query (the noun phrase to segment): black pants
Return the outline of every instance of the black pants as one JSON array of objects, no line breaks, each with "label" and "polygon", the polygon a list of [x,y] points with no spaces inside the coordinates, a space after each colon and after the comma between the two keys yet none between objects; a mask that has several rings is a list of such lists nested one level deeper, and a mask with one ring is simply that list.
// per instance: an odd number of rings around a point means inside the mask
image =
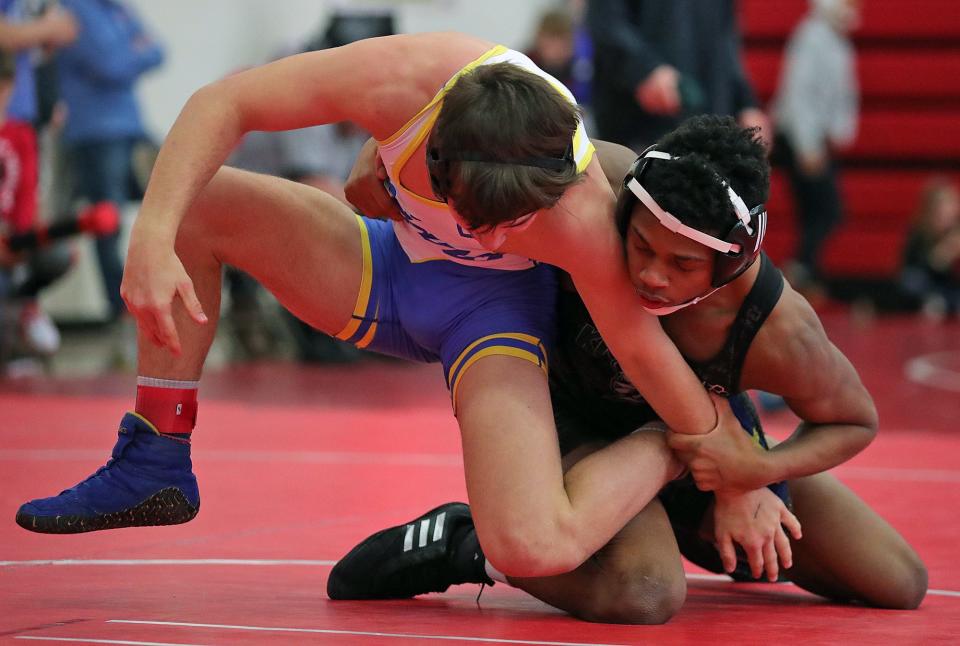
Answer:
[{"label": "black pants", "polygon": [[822,174],[813,176],[805,174],[799,166],[794,151],[785,137],[778,133],[772,161],[786,171],[794,200],[799,231],[799,243],[795,258],[814,280],[822,277],[821,258],[824,244],[842,219],[843,207],[839,186],[838,163],[831,156]]},{"label": "black pants", "polygon": [[29,253],[23,263],[15,268],[0,269],[0,299],[35,299],[40,291],[54,282],[66,273],[73,263],[73,254],[68,244],[60,243]]}]

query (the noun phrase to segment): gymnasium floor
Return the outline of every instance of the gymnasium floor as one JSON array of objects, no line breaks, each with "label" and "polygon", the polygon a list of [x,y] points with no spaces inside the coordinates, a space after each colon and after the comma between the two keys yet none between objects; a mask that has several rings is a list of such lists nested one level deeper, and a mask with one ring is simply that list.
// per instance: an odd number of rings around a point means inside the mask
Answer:
[{"label": "gymnasium floor", "polygon": [[[18,505],[28,498],[52,494],[86,476],[108,456],[121,413],[132,403],[132,376],[0,380],[0,643],[210,644],[296,643],[395,645],[429,643],[492,644],[757,644],[789,642],[807,644],[952,644],[960,642],[960,563],[955,556],[960,527],[960,323],[940,325],[895,318],[858,323],[840,311],[824,318],[829,334],[859,368],[881,411],[882,431],[874,444],[836,474],[890,520],[918,550],[930,570],[930,592],[918,612],[883,611],[829,604],[790,585],[734,584],[690,567],[688,604],[668,625],[652,627],[593,625],[575,620],[501,583],[485,590],[477,602],[478,586],[460,586],[447,593],[400,602],[329,602],[324,582],[334,561],[370,531],[408,520],[440,502],[465,498],[458,439],[438,367],[372,362],[346,367],[305,368],[281,363],[236,365],[210,370],[203,385],[194,456],[204,504],[196,521],[176,527],[130,529],[64,537],[29,534],[12,522]],[[767,429],[779,437],[791,431],[791,416],[782,412],[766,419]]]}]

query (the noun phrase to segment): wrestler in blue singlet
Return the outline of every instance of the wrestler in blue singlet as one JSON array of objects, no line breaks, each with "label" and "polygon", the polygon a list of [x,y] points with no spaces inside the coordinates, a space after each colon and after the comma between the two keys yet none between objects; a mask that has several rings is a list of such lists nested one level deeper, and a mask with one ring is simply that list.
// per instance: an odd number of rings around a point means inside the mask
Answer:
[{"label": "wrestler in blue singlet", "polygon": [[[440,112],[445,95],[463,75],[482,65],[509,62],[545,78],[572,103],[574,97],[562,84],[539,69],[525,55],[497,45],[454,75],[425,107],[396,133],[377,145],[389,176],[388,189],[400,206],[404,221],[390,222],[359,217],[363,247],[363,279],[351,323],[336,336],[362,348],[418,361],[441,361],[454,403],[459,380],[466,368],[485,355],[510,355],[535,363],[547,372],[547,349],[553,341],[556,282],[553,268],[519,256],[490,251],[500,245],[484,237],[483,242],[459,225],[446,203],[424,198],[405,188],[400,180],[402,168],[429,134]],[[585,171],[594,151],[581,122],[573,138],[572,151],[579,173]]]}]

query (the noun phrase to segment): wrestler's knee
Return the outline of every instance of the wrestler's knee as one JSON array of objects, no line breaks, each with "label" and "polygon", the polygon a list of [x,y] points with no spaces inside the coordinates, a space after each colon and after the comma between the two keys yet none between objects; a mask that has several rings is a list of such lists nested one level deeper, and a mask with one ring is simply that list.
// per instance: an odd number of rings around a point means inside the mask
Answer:
[{"label": "wrestler's knee", "polygon": [[891,609],[916,609],[925,597],[928,587],[928,573],[924,564],[915,552],[910,550],[897,558],[889,584],[875,599],[873,605]]},{"label": "wrestler's knee", "polygon": [[640,625],[664,624],[679,611],[686,599],[686,581],[682,571],[666,572],[661,567],[637,567],[628,571],[614,568],[604,568],[590,594],[583,595],[581,608],[571,610],[571,614],[588,621]]}]

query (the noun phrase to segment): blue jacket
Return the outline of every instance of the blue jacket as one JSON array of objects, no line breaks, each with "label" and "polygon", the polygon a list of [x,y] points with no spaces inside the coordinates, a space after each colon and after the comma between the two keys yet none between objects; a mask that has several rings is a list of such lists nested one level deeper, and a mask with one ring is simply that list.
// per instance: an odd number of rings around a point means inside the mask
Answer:
[{"label": "blue jacket", "polygon": [[67,143],[82,143],[143,136],[144,130],[133,87],[140,75],[163,61],[163,49],[145,33],[141,23],[129,7],[115,0],[62,0],[61,4],[75,15],[79,25],[79,36],[74,43],[60,51],[58,58],[60,95],[69,110],[63,137]]},{"label": "blue jacket", "polygon": [[[7,111],[8,117],[22,121],[33,122],[36,117],[37,107],[35,80],[31,58],[32,49],[25,49],[16,53],[16,74],[14,88]],[[6,22],[17,23],[24,21],[24,3],[20,0],[0,0],[0,15]]]}]

